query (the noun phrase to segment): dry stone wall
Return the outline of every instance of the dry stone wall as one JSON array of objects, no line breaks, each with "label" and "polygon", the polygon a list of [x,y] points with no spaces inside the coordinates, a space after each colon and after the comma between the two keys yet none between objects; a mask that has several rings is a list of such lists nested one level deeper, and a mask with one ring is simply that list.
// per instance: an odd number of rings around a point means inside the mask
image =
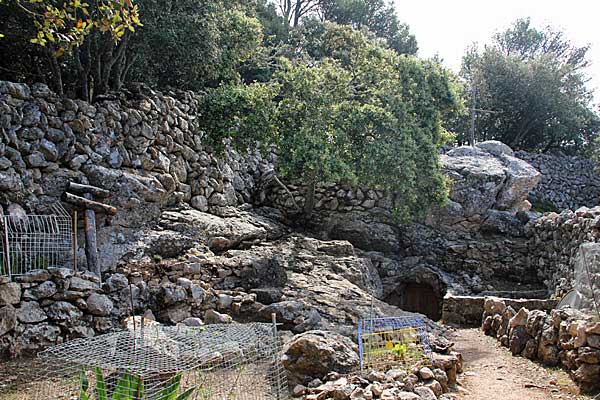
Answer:
[{"label": "dry stone wall", "polygon": [[539,276],[548,288],[551,294],[559,296],[563,295],[574,286],[574,278],[575,264],[580,246],[584,243],[595,243],[599,241],[600,235],[600,207],[588,208],[583,207],[575,211],[565,210],[560,213],[549,213],[531,222],[528,227],[529,241],[528,246],[529,252],[528,261],[538,272]]},{"label": "dry stone wall", "polygon": [[[186,204],[198,210],[218,214],[226,213],[227,208],[249,202],[262,173],[272,168],[258,155],[250,154],[242,156],[232,151],[217,160],[203,142],[203,134],[194,128],[198,117],[196,98],[192,92],[175,91],[164,95],[141,86],[114,96],[101,99],[94,104],[59,97],[42,84],[27,85],[0,81],[0,204],[7,210],[11,204],[16,204],[33,213],[42,211],[47,205],[60,199],[69,181],[91,184],[109,190],[112,196],[105,201],[118,208],[119,212],[113,219],[99,219],[100,264],[103,270],[114,268],[124,254],[135,252],[131,245],[139,239],[140,227],[154,222],[165,208]],[[78,264],[85,267],[85,256],[80,252]]]},{"label": "dry stone wall", "polygon": [[139,86],[135,92],[122,92],[118,96],[103,99],[93,104],[59,97],[42,84],[27,85],[1,81],[0,87],[0,203],[17,203],[34,210],[41,203],[59,198],[67,180],[86,181],[113,191],[115,205],[125,210],[132,210],[146,203],[162,206],[184,201],[203,212],[250,201],[260,167],[269,168],[257,155],[243,157],[232,152],[224,161],[217,161],[202,141],[202,134],[194,128],[196,119],[201,117],[197,112],[197,100],[192,92],[176,91],[167,95]]},{"label": "dry stone wall", "polygon": [[539,154],[520,151],[515,154],[520,158],[528,162],[541,172],[542,177],[539,185],[531,191],[529,196],[532,203],[550,203],[559,210],[568,209],[574,210],[584,206],[593,207],[600,204],[600,175],[598,171],[598,164],[588,159],[560,154]]},{"label": "dry stone wall", "polygon": [[554,366],[561,365],[568,370],[572,378],[581,388],[583,392],[595,392],[600,390],[600,323],[591,321],[589,317],[569,308],[552,310],[548,313],[539,309],[515,308],[498,299],[489,298],[485,300],[482,329],[485,333],[497,338],[503,346],[508,347],[514,355],[520,355],[532,360],[538,360],[547,365]]}]

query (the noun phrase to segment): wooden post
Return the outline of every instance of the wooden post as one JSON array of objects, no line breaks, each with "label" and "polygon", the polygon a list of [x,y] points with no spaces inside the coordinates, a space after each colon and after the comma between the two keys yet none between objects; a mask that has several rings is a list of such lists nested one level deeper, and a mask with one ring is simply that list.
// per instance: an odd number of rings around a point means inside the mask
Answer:
[{"label": "wooden post", "polygon": [[[275,346],[274,352],[273,365],[276,368],[278,361],[279,363],[278,356],[279,352],[277,326],[276,313],[272,313],[271,318],[273,333],[273,346]],[[280,374],[276,372],[277,385],[276,392],[276,396],[277,400],[280,400],[280,392],[282,388],[282,384]]]},{"label": "wooden post", "polygon": [[[91,209],[85,209],[85,227],[86,247],[85,247],[88,270],[96,275],[101,278],[101,273],[100,268],[98,262],[97,245],[96,226],[96,218],[95,211]],[[91,195],[87,194],[86,197],[91,197]]]},{"label": "wooden post", "polygon": [[472,82],[471,95],[471,99],[470,122],[470,134],[469,136],[470,146],[475,146],[475,133],[476,111],[476,105],[477,89],[474,82]]},{"label": "wooden post", "polygon": [[91,194],[85,194],[84,197],[79,196],[66,192],[62,196],[63,200],[78,207],[86,209],[91,209],[97,212],[101,213],[105,213],[109,215],[114,215],[117,213],[117,209],[115,207],[91,200]]},{"label": "wooden post", "polygon": [[77,251],[78,247],[77,228],[78,219],[77,216],[77,210],[74,210],[73,217],[73,252],[74,259],[73,263],[74,267],[74,272],[77,272]]}]

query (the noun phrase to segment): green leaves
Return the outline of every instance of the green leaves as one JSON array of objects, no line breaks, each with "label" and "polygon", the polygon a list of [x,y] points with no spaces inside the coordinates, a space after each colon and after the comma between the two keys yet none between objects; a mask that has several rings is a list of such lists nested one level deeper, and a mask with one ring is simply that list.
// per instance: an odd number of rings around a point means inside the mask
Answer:
[{"label": "green leaves", "polygon": [[86,374],[86,372],[83,368],[80,372],[80,389],[79,400],[89,400],[89,396],[87,395],[87,391],[89,387],[89,383]]},{"label": "green leaves", "polygon": [[[144,383],[141,375],[134,375],[128,372],[123,373],[118,380],[110,397],[107,388],[107,384],[100,368],[95,368],[95,390],[96,400],[136,400],[141,400],[146,398]],[[187,400],[197,390],[196,386],[191,387],[179,394],[180,387],[183,374],[180,372],[173,376],[165,385],[155,398],[158,400]],[[80,400],[89,400],[89,395],[87,394],[89,387],[86,371],[82,369],[80,372]]]},{"label": "green leaves", "polygon": [[101,371],[100,368],[96,367],[95,370],[96,387],[96,391],[98,398],[97,400],[108,400],[108,397],[106,383],[103,376]]},{"label": "green leaves", "polygon": [[265,149],[274,144],[278,149],[277,170],[288,181],[306,183],[311,189],[313,181],[336,182],[379,188],[396,194],[396,215],[403,220],[426,213],[429,205],[443,202],[448,192],[438,160],[438,148],[449,135],[441,126],[441,116],[458,107],[456,88],[448,73],[435,63],[399,55],[358,32],[348,28],[330,24],[320,34],[319,49],[310,50],[320,58],[306,62],[298,60],[281,59],[271,82],[262,84],[224,86],[211,91],[201,99],[202,120],[200,127],[217,146],[230,136],[233,147],[244,152],[258,141]]},{"label": "green leaves", "polygon": [[479,140],[497,139],[516,149],[542,151],[559,147],[565,150],[580,150],[593,142],[600,129],[600,118],[590,107],[591,93],[585,86],[586,79],[582,68],[587,66],[587,47],[575,47],[561,32],[548,27],[541,30],[532,27],[528,19],[516,20],[509,29],[496,35],[492,44],[479,53],[476,49],[470,50],[463,60],[463,74],[477,89],[477,108],[489,111],[480,113],[477,118],[477,135]]},{"label": "green leaves", "polygon": [[118,0],[105,0],[99,6],[92,2],[88,3],[77,0],[73,0],[66,2],[58,2],[43,0],[11,0],[16,4],[31,18],[31,22],[35,27],[36,31],[35,36],[29,39],[30,43],[43,47],[52,46],[54,56],[60,56],[66,53],[71,53],[74,48],[81,46],[88,35],[94,30],[101,32],[106,32],[110,34],[114,42],[120,41],[126,30],[133,31],[141,25],[138,14],[138,7],[130,1],[125,2]]}]

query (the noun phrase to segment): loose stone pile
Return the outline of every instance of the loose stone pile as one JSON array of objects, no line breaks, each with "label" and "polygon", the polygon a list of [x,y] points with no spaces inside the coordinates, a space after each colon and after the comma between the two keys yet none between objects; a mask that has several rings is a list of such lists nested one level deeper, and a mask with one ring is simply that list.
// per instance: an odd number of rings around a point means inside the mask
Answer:
[{"label": "loose stone pile", "polygon": [[318,400],[330,398],[344,400],[348,399],[419,400],[451,399],[446,394],[450,388],[456,389],[456,374],[462,372],[462,357],[453,351],[446,355],[434,353],[431,367],[422,366],[409,370],[392,368],[386,371],[367,371],[364,375],[354,372],[358,367],[359,362],[355,344],[343,336],[323,331],[309,331],[293,338],[284,348],[283,364],[288,369],[294,397],[302,397],[308,400]]},{"label": "loose stone pile", "polygon": [[591,322],[591,317],[569,308],[553,310],[549,313],[539,310],[529,310],[523,307],[517,311],[500,300],[493,298],[487,298],[485,302],[484,318],[482,328],[485,333],[497,338],[503,346],[508,347],[513,355],[520,355],[532,360],[538,360],[547,365],[554,366],[560,365],[568,370],[572,378],[584,392],[593,392],[600,389],[600,322]]},{"label": "loose stone pile", "polygon": [[102,292],[98,277],[88,273],[75,273],[66,269],[36,270],[27,275],[15,278],[14,282],[0,282],[0,355],[16,355],[25,353],[34,353],[47,347],[74,338],[91,336],[111,330],[114,326],[111,316],[114,307],[112,299]]}]

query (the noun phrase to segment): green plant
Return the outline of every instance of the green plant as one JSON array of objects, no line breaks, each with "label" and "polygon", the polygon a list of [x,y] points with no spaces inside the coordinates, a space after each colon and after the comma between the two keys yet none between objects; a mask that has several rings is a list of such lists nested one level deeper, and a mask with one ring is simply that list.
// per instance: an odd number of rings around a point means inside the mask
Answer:
[{"label": "green plant", "polygon": [[395,345],[393,348],[393,353],[397,356],[401,357],[405,355],[407,352],[407,348],[406,344],[395,344]]},{"label": "green plant", "polygon": [[[95,375],[96,395],[96,400],[139,400],[147,398],[142,377],[125,372],[118,381],[113,392],[109,395],[109,391],[104,377],[99,367],[94,368]],[[187,400],[196,389],[196,385],[179,394],[179,392],[182,376],[181,372],[171,378],[157,396],[155,400]],[[80,370],[80,389],[79,400],[88,400],[91,398],[88,394],[89,384],[85,370]]]},{"label": "green plant", "polygon": [[536,201],[533,201],[531,210],[539,213],[554,212],[559,212],[559,211],[556,206],[552,202],[545,200],[540,200]]}]

